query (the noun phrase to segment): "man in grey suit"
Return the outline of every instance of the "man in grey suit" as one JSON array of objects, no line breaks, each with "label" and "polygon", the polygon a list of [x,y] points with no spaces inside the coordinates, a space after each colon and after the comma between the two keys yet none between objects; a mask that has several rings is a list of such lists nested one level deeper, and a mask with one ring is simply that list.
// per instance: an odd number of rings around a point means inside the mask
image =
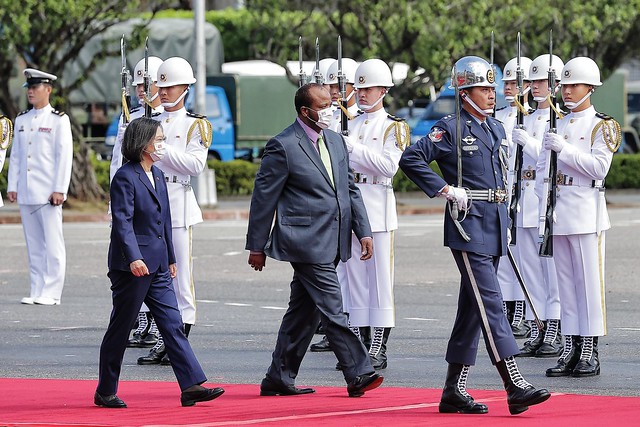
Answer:
[{"label": "man in grey suit", "polygon": [[331,119],[331,96],[320,84],[310,83],[299,88],[295,96],[295,105],[298,116],[294,123],[269,141],[266,145],[260,169],[257,174],[251,203],[246,248],[250,253],[248,263],[259,272],[265,265],[267,255],[278,260],[290,262],[294,271],[288,308],[282,320],[271,364],[261,384],[261,396],[308,394],[316,391],[311,388],[296,388],[294,384],[299,368],[319,321],[323,323],[334,352],[343,370],[349,396],[358,397],[380,385],[384,378],[375,373],[363,344],[348,327],[347,316],[343,313],[341,292],[335,269],[338,260],[346,261],[350,256],[351,235],[352,229],[362,244],[362,260],[371,258],[373,246],[372,235],[365,208],[349,167],[346,145],[340,135],[327,129]]}]

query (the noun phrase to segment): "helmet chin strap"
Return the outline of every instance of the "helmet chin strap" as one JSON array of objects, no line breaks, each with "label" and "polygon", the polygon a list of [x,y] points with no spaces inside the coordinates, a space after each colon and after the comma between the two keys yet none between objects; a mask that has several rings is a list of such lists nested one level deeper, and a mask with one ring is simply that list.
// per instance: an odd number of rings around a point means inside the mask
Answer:
[{"label": "helmet chin strap", "polygon": [[371,105],[361,104],[358,101],[358,105],[363,111],[367,112],[369,111],[378,105],[383,99],[386,95],[386,91],[385,93],[383,93],[379,99]]},{"label": "helmet chin strap", "polygon": [[565,102],[565,106],[569,109],[572,110],[576,108],[586,101],[591,95],[594,91],[594,89],[591,89],[583,98],[576,103],[570,102]]},{"label": "helmet chin strap", "polygon": [[480,114],[485,117],[491,116],[493,112],[493,109],[488,109],[484,110],[479,107],[471,98],[466,95],[466,93],[462,93],[461,95],[464,101],[468,102],[470,106]]},{"label": "helmet chin strap", "polygon": [[171,103],[164,103],[160,104],[166,109],[167,108],[172,108],[176,106],[177,104],[183,100],[189,90],[189,88],[187,88],[177,99],[177,100]]}]

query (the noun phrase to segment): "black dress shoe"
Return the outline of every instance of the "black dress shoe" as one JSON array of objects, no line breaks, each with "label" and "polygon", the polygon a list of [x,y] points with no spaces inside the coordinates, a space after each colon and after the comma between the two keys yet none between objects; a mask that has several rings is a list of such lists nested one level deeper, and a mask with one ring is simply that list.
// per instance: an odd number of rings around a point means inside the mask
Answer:
[{"label": "black dress shoe", "polygon": [[264,378],[261,383],[260,390],[260,396],[286,396],[307,394],[314,393],[316,389],[310,388],[297,388],[292,385],[281,385],[277,384],[266,378]]},{"label": "black dress shoe", "polygon": [[96,391],[94,395],[94,405],[101,406],[109,408],[126,408],[127,406],[124,401],[119,398],[115,394],[107,396],[103,396]]},{"label": "black dress shoe", "polygon": [[376,373],[371,373],[369,374],[363,374],[358,376],[352,381],[348,384],[347,389],[348,393],[350,397],[358,397],[362,396],[366,392],[374,389],[380,386],[385,378]]},{"label": "black dress shoe", "polygon": [[200,386],[194,386],[195,389],[190,391],[186,390],[181,393],[181,402],[182,406],[194,406],[198,402],[210,401],[220,396],[224,393],[224,389],[219,387],[211,389]]},{"label": "black dress shoe", "polygon": [[165,353],[165,354],[162,358],[160,364],[164,366],[171,366],[171,363],[169,357],[167,353]]},{"label": "black dress shoe", "polygon": [[311,344],[310,349],[311,352],[323,352],[332,351],[329,341],[326,336],[323,336],[321,340],[315,343]]},{"label": "black dress shoe", "polygon": [[136,364],[143,365],[154,365],[161,364],[162,360],[166,353],[165,345],[163,345],[156,349],[156,347],[152,348],[147,356],[139,357]]}]

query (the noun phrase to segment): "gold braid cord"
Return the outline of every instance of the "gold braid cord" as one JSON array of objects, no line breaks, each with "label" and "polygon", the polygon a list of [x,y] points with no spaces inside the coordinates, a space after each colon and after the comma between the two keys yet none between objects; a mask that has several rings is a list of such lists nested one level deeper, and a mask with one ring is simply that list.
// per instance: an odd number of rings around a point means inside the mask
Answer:
[{"label": "gold braid cord", "polygon": [[406,121],[395,121],[386,129],[383,141],[387,141],[386,140],[392,130],[395,134],[396,144],[403,152],[410,144],[410,131],[409,126]]},{"label": "gold braid cord", "polygon": [[200,134],[202,144],[207,148],[211,145],[212,139],[212,125],[208,120],[204,119],[196,119],[190,128],[187,135],[187,139],[186,143],[188,144],[191,139],[192,134],[197,126]]},{"label": "gold braid cord", "polygon": [[550,106],[556,114],[558,119],[563,119],[564,117],[564,116],[561,111],[557,109],[557,108],[551,97],[551,94],[548,94],[547,99],[547,100],[550,104]]},{"label": "gold braid cord", "polygon": [[613,119],[601,119],[594,128],[591,135],[591,146],[595,141],[597,131],[601,129],[603,139],[608,149],[614,154],[620,146],[622,139],[621,127],[617,121]]},{"label": "gold braid cord", "polygon": [[121,101],[122,105],[122,113],[125,118],[127,123],[130,122],[130,113],[127,104],[126,100],[126,96],[124,90],[122,92],[122,97]]},{"label": "gold braid cord", "polygon": [[529,115],[529,113],[525,107],[518,101],[518,97],[516,96],[514,99],[516,106],[523,114],[525,116]]},{"label": "gold braid cord", "polygon": [[13,126],[11,121],[8,117],[0,116],[1,137],[0,142],[0,149],[7,150],[11,144],[13,135]]},{"label": "gold braid cord", "polygon": [[344,113],[348,120],[352,120],[353,118],[353,116],[348,112],[347,108],[344,107],[342,102],[342,98],[340,98],[339,100],[338,98],[338,103],[339,107]]}]

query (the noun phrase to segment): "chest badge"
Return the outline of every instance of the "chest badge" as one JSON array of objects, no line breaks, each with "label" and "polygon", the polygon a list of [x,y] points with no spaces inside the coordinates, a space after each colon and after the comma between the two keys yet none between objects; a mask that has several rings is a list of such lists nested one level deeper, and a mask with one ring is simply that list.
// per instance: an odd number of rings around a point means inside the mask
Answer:
[{"label": "chest badge", "polygon": [[473,144],[476,140],[476,138],[470,135],[468,135],[468,136],[462,139],[462,141],[469,145]]}]

